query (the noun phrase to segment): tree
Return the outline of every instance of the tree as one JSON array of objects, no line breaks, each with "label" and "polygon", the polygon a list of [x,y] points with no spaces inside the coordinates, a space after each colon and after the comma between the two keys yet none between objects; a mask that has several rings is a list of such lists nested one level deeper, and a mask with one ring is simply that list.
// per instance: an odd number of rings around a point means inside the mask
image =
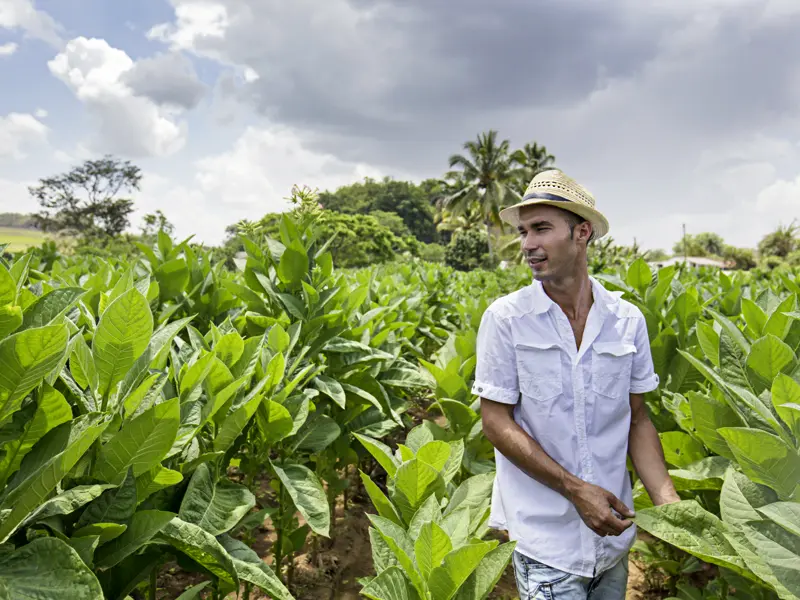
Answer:
[{"label": "tree", "polygon": [[521,167],[512,159],[509,140],[498,141],[496,131],[492,130],[487,133],[480,134],[477,139],[465,142],[463,146],[467,153],[450,155],[449,162],[450,169],[458,166],[461,170],[447,172],[446,178],[453,180],[458,184],[458,190],[443,201],[442,208],[448,209],[453,213],[466,213],[473,204],[480,206],[480,214],[486,229],[488,250],[490,258],[493,254],[491,239],[491,228],[494,223],[505,229],[498,215],[501,209],[519,200],[520,196],[515,188],[518,181],[526,175],[525,167]]},{"label": "tree", "polygon": [[675,243],[673,250],[674,254],[683,256],[685,252],[687,256],[701,257],[710,256],[723,256],[726,245],[722,237],[717,234],[708,232],[704,232],[696,235],[687,235],[679,241]]},{"label": "tree", "polygon": [[156,239],[160,230],[168,235],[172,235],[174,231],[174,226],[159,208],[153,213],[146,214],[143,218],[143,225],[141,228],[143,238],[150,239]]},{"label": "tree", "polygon": [[797,236],[800,229],[793,220],[788,226],[779,226],[775,231],[768,234],[762,239],[758,246],[758,250],[761,257],[774,256],[785,258],[790,254],[796,250],[800,250],[800,240]]},{"label": "tree", "polygon": [[512,156],[513,160],[524,169],[521,173],[522,177],[517,181],[517,186],[516,190],[518,194],[522,195],[533,177],[543,171],[554,167],[555,161],[555,157],[547,151],[545,146],[541,146],[536,142],[531,143],[526,143],[522,149],[516,151]]},{"label": "tree", "polygon": [[326,191],[319,194],[319,202],[326,209],[349,214],[395,213],[402,219],[408,229],[418,240],[428,243],[436,240],[437,236],[434,221],[434,213],[429,194],[423,187],[407,181],[399,181],[386,177],[380,181],[365,177],[364,181],[341,187],[333,192]]},{"label": "tree", "polygon": [[65,173],[52,177],[40,179],[38,185],[29,187],[29,192],[45,210],[35,215],[36,224],[44,231],[59,232],[89,238],[101,236],[117,236],[129,226],[129,215],[133,212],[133,200],[116,197],[123,192],[138,191],[142,176],[139,168],[126,161],[107,156],[98,160],[89,160]]}]

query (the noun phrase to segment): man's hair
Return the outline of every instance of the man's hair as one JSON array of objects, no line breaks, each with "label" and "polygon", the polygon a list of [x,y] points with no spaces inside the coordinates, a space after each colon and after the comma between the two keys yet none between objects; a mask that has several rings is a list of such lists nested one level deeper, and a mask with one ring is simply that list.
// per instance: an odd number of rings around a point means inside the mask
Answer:
[{"label": "man's hair", "polygon": [[[564,214],[564,217],[569,227],[570,233],[570,238],[572,239],[574,232],[574,228],[588,220],[577,214],[572,212],[565,209],[561,209]],[[589,240],[587,240],[587,244],[593,240],[594,236],[594,229],[590,236]]]}]

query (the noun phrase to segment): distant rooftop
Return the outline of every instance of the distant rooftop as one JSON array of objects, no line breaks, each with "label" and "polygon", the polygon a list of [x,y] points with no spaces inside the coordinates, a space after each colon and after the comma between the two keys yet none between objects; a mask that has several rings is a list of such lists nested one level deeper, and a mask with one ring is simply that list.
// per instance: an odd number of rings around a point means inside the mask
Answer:
[{"label": "distant rooftop", "polygon": [[733,264],[722,260],[705,257],[691,257],[675,256],[663,260],[651,261],[649,264],[660,268],[672,265],[680,264],[685,262],[693,266],[697,266],[714,267],[722,269],[728,269],[732,268]]}]

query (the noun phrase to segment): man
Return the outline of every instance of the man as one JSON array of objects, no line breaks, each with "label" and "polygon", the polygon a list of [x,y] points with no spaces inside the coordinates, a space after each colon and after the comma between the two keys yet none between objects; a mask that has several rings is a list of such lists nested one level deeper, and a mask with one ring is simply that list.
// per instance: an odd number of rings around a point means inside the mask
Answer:
[{"label": "man", "polygon": [[657,388],[659,380],[653,368],[645,320],[639,308],[608,291],[587,273],[587,243],[608,233],[608,223],[588,191],[556,169],[534,176],[521,202],[500,212],[501,219],[518,228],[523,252],[534,275],[532,284],[496,300],[486,311],[479,327],[475,381],[472,390],[481,400],[483,432],[494,446],[497,466],[489,525],[506,531],[517,544],[513,563],[521,600],[586,599],[615,600],[624,598],[627,584],[628,553],[635,539],[631,483],[626,466],[627,454],[655,505],[680,500],[668,474],[660,441],[643,402],[643,394]]}]

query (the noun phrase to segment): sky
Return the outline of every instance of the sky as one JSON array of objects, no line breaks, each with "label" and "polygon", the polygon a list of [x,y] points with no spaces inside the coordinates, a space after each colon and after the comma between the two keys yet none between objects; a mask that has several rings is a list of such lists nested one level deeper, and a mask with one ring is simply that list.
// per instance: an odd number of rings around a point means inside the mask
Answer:
[{"label": "sky", "polygon": [[144,174],[131,227],[137,231],[143,215],[160,208],[175,226],[177,235],[210,244],[222,242],[227,224],[285,209],[293,184],[328,190],[370,177],[414,180],[441,176],[448,168],[447,159],[480,133],[493,129],[516,148],[534,140],[556,156],[556,165],[591,190],[618,243],[670,249],[683,233],[716,232],[732,245],[754,247],[765,234],[800,217],[800,6],[796,0],[492,0],[291,0],[0,0],[0,212],[34,212],[39,208],[27,191],[38,179],[62,173],[86,160],[110,154],[138,165]]}]

